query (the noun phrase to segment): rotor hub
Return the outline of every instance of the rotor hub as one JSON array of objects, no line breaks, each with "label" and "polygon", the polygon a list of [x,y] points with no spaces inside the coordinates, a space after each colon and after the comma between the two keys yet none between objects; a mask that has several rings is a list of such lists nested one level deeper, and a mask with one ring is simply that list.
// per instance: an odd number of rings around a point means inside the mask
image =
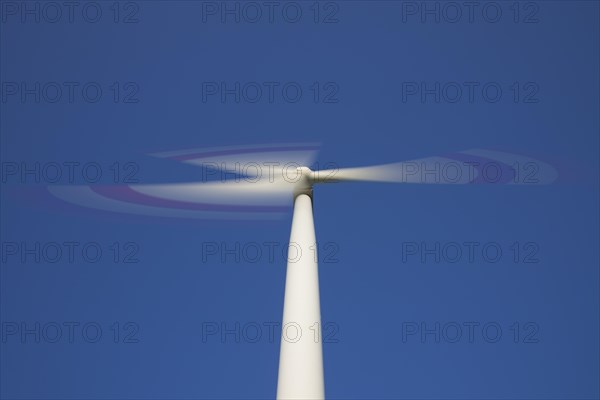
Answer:
[{"label": "rotor hub", "polygon": [[314,180],[314,173],[310,168],[306,167],[298,167],[296,170],[297,176],[293,179],[297,181],[295,183],[294,194],[294,198],[301,194],[305,194],[312,198],[313,192],[313,188],[312,188]]}]

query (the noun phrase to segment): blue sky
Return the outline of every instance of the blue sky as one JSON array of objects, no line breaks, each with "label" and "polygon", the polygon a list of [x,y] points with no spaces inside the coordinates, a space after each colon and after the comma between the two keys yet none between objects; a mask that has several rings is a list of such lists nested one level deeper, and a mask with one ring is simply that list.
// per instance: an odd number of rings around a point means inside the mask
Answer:
[{"label": "blue sky", "polygon": [[[0,154],[3,167],[71,162],[100,164],[103,183],[112,183],[114,168],[124,173],[127,162],[136,165],[135,177],[144,183],[193,180],[199,175],[196,167],[149,157],[147,153],[187,148],[269,143],[322,143],[317,162],[349,166],[394,162],[478,148],[492,148],[532,156],[556,166],[560,177],[553,186],[340,184],[316,188],[314,202],[316,232],[321,252],[320,278],[322,319],[331,335],[324,345],[326,396],[333,398],[598,398],[599,394],[599,290],[598,255],[599,9],[595,1],[575,1],[479,3],[472,15],[462,6],[460,20],[444,3],[373,1],[280,3],[270,23],[268,7],[258,2],[262,17],[254,23],[254,10],[233,1],[227,7],[240,9],[239,23],[231,13],[222,20],[220,2],[164,1],[100,2],[74,9],[72,23],[64,5],[58,22],[54,9],[39,7],[39,16],[22,12],[25,3],[1,1],[0,76],[2,82]],[[276,391],[279,339],[268,340],[269,324],[282,320],[285,258],[237,261],[203,254],[207,243],[217,243],[221,249],[274,242],[283,246],[289,238],[291,213],[276,221],[183,221],[135,218],[25,202],[15,192],[49,183],[10,175],[2,180],[1,235],[1,395],[8,398],[273,398]],[[72,264],[64,254],[55,264],[7,254],[12,243],[28,248],[67,241],[102,249],[104,257],[94,264],[77,251]],[[454,263],[404,254],[402,250],[417,243],[419,250],[473,242],[501,248],[503,257],[491,263],[478,251],[472,263],[464,256]],[[439,23],[421,7],[439,7]],[[262,337],[254,343],[249,330],[260,325]],[[240,341],[231,334],[220,337],[222,327],[239,331]],[[54,326],[59,325],[63,336],[51,344]],[[221,89],[234,89],[240,83],[239,100]],[[202,337],[208,327],[216,326],[220,334]],[[463,333],[455,343],[451,334],[458,324]],[[438,325],[440,338],[422,332]],[[98,326],[103,330],[95,343],[90,338]],[[121,262],[129,254],[136,263]]]}]

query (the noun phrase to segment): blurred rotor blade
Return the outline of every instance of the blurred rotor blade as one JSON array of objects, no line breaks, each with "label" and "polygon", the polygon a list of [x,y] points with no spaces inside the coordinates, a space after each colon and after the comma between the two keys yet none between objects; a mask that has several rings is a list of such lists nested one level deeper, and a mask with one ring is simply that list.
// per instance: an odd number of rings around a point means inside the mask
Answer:
[{"label": "blurred rotor blade", "polygon": [[524,156],[501,152],[475,149],[447,155],[440,157],[432,157],[382,165],[353,168],[331,169],[313,172],[313,182],[318,183],[324,183],[346,181],[360,181],[406,183],[439,184],[548,184],[554,182],[558,176],[557,170],[550,165],[535,159]]},{"label": "blurred rotor blade", "polygon": [[493,170],[494,166],[500,165],[506,170],[511,169],[513,176],[505,183],[512,184],[537,184],[541,185],[546,184],[550,184],[556,181],[559,175],[557,169],[553,166],[541,160],[523,155],[493,150],[481,149],[474,149],[461,152],[457,158],[461,160],[474,162],[479,161],[482,166],[482,172],[480,180],[495,180]]},{"label": "blurred rotor blade", "polygon": [[274,217],[276,213],[283,214],[291,208],[294,185],[281,180],[271,182],[267,181],[248,182],[249,181],[218,181],[207,183],[181,183],[125,185],[53,185],[48,187],[48,191],[54,196],[71,204],[99,210],[132,214],[184,218],[269,219]]},{"label": "blurred rotor blade", "polygon": [[153,156],[170,159],[202,167],[207,169],[206,176],[221,177],[225,176],[230,177],[237,175],[263,178],[280,177],[285,170],[305,166],[310,166],[314,161],[319,145],[312,143],[299,143],[295,144],[269,144],[246,146],[207,148],[200,148],[177,151],[154,153]]},{"label": "blurred rotor blade", "polygon": [[255,205],[269,204],[269,205],[290,203],[292,199],[293,185],[283,180],[275,180],[271,183],[267,180],[261,180],[254,182],[242,180],[228,180],[226,181],[215,181],[204,183],[193,182],[189,183],[149,184],[130,185],[131,190],[144,195],[162,199],[193,203],[208,203],[234,205],[234,204]]},{"label": "blurred rotor blade", "polygon": [[331,169],[327,170],[315,171],[313,177],[315,183],[326,183],[342,181],[355,181],[405,183],[457,183],[464,184],[469,183],[469,174],[463,173],[460,163],[456,162],[452,165],[453,171],[447,171],[454,182],[440,182],[440,173],[436,172],[442,170],[442,165],[446,165],[446,169],[451,168],[447,164],[450,160],[439,157],[431,157],[431,158],[373,166],[351,168]]}]

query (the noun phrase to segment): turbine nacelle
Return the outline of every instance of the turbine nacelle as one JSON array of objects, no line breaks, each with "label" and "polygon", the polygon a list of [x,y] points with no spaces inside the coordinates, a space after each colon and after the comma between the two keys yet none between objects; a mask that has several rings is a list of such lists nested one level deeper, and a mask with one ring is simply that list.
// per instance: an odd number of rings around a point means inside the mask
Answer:
[{"label": "turbine nacelle", "polygon": [[294,186],[293,195],[295,199],[298,195],[305,194],[312,198],[313,192],[313,185],[315,182],[315,173],[310,168],[306,167],[298,167],[296,170],[298,179]]}]

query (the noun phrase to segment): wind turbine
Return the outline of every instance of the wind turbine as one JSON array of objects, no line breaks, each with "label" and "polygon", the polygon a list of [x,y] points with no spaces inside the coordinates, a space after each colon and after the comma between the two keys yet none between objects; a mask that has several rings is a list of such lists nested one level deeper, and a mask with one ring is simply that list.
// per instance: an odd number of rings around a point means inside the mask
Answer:
[{"label": "wind turbine", "polygon": [[[283,154],[279,159],[296,160],[291,162],[270,162],[267,175],[259,168],[252,169],[253,173],[239,170],[245,179],[226,179],[221,181],[156,184],[141,184],[104,187],[80,186],[49,186],[49,190],[53,195],[71,203],[104,210],[149,215],[160,215],[190,218],[223,217],[233,212],[245,217],[262,214],[283,205],[293,202],[293,212],[290,240],[305,256],[288,259],[286,275],[277,393],[278,399],[324,399],[324,381],[318,269],[313,211],[313,187],[318,184],[350,181],[361,182],[417,183],[434,184],[469,184],[484,183],[517,184],[549,184],[557,178],[557,171],[546,163],[519,155],[485,150],[472,150],[441,157],[432,157],[397,163],[368,167],[333,169],[314,171],[307,167],[309,157],[304,154],[314,148],[274,147],[270,148],[251,148],[241,152],[216,151],[200,153],[192,151],[163,153],[158,156],[200,165],[212,164],[223,170],[230,168],[232,160],[274,159],[264,154]],[[213,162],[224,157],[226,163]],[[252,160],[253,167],[262,165]],[[536,176],[530,172],[533,166]]]}]

